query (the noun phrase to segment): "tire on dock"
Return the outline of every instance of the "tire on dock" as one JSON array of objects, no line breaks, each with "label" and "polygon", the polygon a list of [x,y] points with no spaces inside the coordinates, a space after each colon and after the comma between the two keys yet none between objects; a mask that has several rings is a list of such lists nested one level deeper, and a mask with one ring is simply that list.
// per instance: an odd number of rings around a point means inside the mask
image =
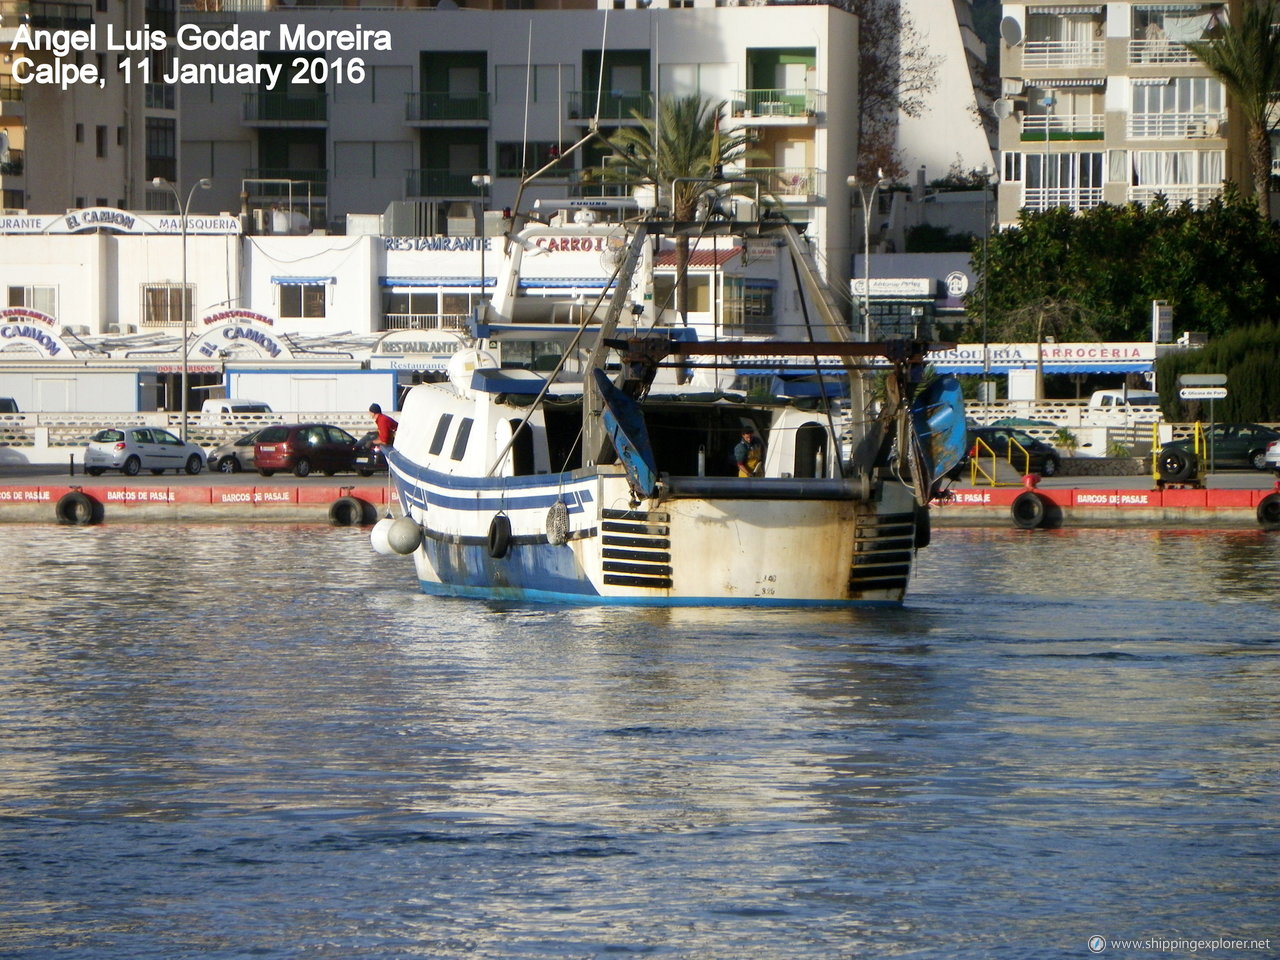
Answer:
[{"label": "tire on dock", "polygon": [[1280,493],[1272,493],[1263,498],[1258,505],[1256,514],[1258,523],[1269,529],[1280,529]]},{"label": "tire on dock", "polygon": [[334,501],[330,506],[328,515],[330,524],[337,526],[366,526],[371,525],[377,520],[377,512],[374,505],[360,498],[349,496],[343,496]]},{"label": "tire on dock", "polygon": [[63,495],[55,506],[55,515],[59,524],[80,526],[100,523],[104,515],[103,505],[100,501],[80,491],[72,491]]},{"label": "tire on dock", "polygon": [[1035,491],[1027,490],[1015,497],[1010,509],[1011,518],[1015,527],[1026,530],[1058,528],[1062,521],[1062,512],[1059,506]]}]

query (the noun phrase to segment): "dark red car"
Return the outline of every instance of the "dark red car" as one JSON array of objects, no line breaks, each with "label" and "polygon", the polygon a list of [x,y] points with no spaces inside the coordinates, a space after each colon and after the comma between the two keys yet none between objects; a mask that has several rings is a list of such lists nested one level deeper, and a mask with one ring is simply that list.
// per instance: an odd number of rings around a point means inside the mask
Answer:
[{"label": "dark red car", "polygon": [[327,475],[346,471],[357,472],[357,439],[342,428],[327,424],[309,423],[276,425],[263,428],[254,446],[254,463],[260,475],[269,477],[278,471],[292,471],[295,476],[304,477],[317,470]]}]

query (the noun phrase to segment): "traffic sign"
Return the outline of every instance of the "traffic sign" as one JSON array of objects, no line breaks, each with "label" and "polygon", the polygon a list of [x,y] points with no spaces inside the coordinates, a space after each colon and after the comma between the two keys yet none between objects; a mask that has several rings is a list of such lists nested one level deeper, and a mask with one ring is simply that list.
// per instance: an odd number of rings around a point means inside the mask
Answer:
[{"label": "traffic sign", "polygon": [[1203,386],[1180,387],[1179,394],[1180,398],[1185,400],[1222,399],[1227,396],[1227,389],[1223,387]]},{"label": "traffic sign", "polygon": [[1227,374],[1181,374],[1178,379],[1180,386],[1189,387],[1224,387],[1227,383]]}]

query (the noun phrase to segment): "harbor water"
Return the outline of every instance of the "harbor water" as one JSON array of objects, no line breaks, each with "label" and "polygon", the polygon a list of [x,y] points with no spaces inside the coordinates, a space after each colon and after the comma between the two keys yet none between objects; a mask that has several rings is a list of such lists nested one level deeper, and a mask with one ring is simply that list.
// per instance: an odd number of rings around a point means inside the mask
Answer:
[{"label": "harbor water", "polygon": [[406,559],[375,556],[363,531],[310,525],[4,527],[0,597],[0,957],[84,960],[653,957],[710,960],[912,957],[1280,956],[1280,736],[1275,717],[1280,695],[1280,535],[1258,531],[940,529],[920,558],[905,608],[873,611],[575,608],[500,605],[422,596]]}]

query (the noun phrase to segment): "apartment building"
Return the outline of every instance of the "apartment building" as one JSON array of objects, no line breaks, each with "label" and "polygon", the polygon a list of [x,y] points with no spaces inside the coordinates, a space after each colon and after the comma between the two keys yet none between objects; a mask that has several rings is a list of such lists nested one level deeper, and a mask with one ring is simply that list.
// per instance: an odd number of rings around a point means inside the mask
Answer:
[{"label": "apartment building", "polygon": [[[301,211],[314,229],[342,229],[345,214],[380,213],[398,204],[393,232],[421,235],[473,233],[475,207],[528,209],[535,199],[621,195],[629,189],[592,176],[608,151],[598,139],[571,151],[595,127],[604,136],[652,115],[661,97],[697,94],[729,103],[727,127],[750,130],[757,152],[738,173],[759,182],[761,194],[810,227],[820,264],[836,281],[846,280],[850,258],[848,173],[855,168],[857,18],[833,5],[807,5],[657,9],[472,9],[443,3],[431,8],[308,7],[227,11],[211,3],[184,13],[189,23],[213,35],[263,31],[270,49],[200,51],[183,57],[219,65],[283,64],[296,81],[297,61],[311,61],[304,82],[180,86],[183,123],[181,181],[210,178],[214,188],[199,200],[210,210],[268,209],[276,203]],[[355,51],[281,49],[280,40],[301,25],[318,36],[381,34],[391,41]],[[522,177],[551,163],[537,185],[521,192]]]},{"label": "apartment building", "polygon": [[996,102],[1001,169],[998,216],[1002,225],[1014,222],[1020,209],[1042,210],[1063,205],[1082,211],[1103,203],[1151,202],[1157,195],[1201,205],[1220,194],[1224,179],[1246,182],[1242,125],[1232,119],[1224,86],[1184,46],[1207,36],[1228,8],[1223,4],[1194,2],[1128,3],[1069,2],[1052,4],[1004,4],[1001,31],[1002,98]]},{"label": "apartment building", "polygon": [[[167,191],[154,191],[150,184],[153,177],[176,178],[179,141],[176,88],[144,79],[140,71],[127,83],[121,69],[126,61],[148,60],[146,74],[159,77],[168,53],[165,49],[143,52],[108,49],[108,30],[118,39],[144,24],[168,36],[175,32],[176,0],[0,0],[0,207],[7,211],[57,211],[95,206],[134,209],[165,209]],[[59,52],[29,41],[42,32],[44,41],[53,33],[92,35],[97,41],[90,47]],[[33,79],[39,70],[58,69],[57,80]]]}]

